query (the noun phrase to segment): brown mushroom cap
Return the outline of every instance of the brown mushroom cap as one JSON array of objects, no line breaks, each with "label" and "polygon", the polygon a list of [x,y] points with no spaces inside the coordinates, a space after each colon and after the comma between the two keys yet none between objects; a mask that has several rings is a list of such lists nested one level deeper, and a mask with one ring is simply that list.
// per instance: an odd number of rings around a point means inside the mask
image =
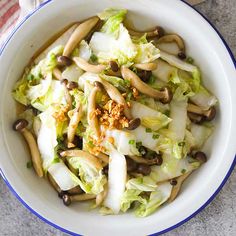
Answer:
[{"label": "brown mushroom cap", "polygon": [[207,162],[207,157],[205,153],[200,151],[196,152],[193,156],[193,158],[197,160],[202,164],[206,162]]},{"label": "brown mushroom cap", "polygon": [[129,130],[133,130],[137,128],[141,125],[141,119],[140,118],[136,118],[131,120],[130,119],[127,129]]},{"label": "brown mushroom cap", "polygon": [[[196,105],[189,103],[187,109],[189,113],[193,113],[193,114],[204,117],[200,121],[200,122],[205,121],[211,121],[215,118],[216,114],[216,110],[215,107],[211,107],[207,110],[205,110],[202,108]],[[191,118],[191,114],[190,115],[190,120]],[[196,117],[197,119],[197,116]]]},{"label": "brown mushroom cap", "polygon": [[100,89],[101,91],[104,90],[104,87],[102,83],[98,81],[95,81],[94,84],[94,86]]},{"label": "brown mushroom cap", "polygon": [[215,107],[211,107],[206,113],[205,111],[205,120],[207,121],[211,121],[215,118],[216,114],[216,110]]},{"label": "brown mushroom cap", "polygon": [[59,56],[58,55],[57,60],[58,65],[63,66],[70,66],[73,62],[69,57],[65,56]]},{"label": "brown mushroom cap", "polygon": [[187,114],[189,118],[191,121],[192,122],[196,124],[200,124],[205,121],[205,117],[201,115],[196,114],[191,112],[188,112]]},{"label": "brown mushroom cap", "polygon": [[17,131],[21,131],[28,126],[28,121],[24,119],[20,119],[16,120],[13,124],[13,130]]},{"label": "brown mushroom cap", "polygon": [[69,206],[70,205],[72,201],[71,202],[71,198],[68,194],[64,194],[62,197],[62,198],[64,205]]}]

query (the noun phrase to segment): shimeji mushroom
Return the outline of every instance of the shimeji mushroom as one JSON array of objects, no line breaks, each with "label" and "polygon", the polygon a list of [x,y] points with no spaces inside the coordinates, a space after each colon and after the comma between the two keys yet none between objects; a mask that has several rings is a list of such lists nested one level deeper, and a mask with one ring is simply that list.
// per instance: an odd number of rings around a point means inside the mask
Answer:
[{"label": "shimeji mushroom", "polygon": [[132,66],[138,69],[140,69],[146,71],[152,71],[157,69],[157,63],[152,62],[148,63],[145,63],[135,64]]},{"label": "shimeji mushroom", "polygon": [[159,91],[151,87],[144,82],[132,71],[129,68],[122,66],[121,71],[123,78],[129,80],[131,84],[131,86],[135,87],[136,89],[142,93],[160,101],[161,102],[165,104],[170,102],[172,99],[173,95],[171,91],[168,87],[165,87]]},{"label": "shimeji mushroom", "polygon": [[[211,121],[215,118],[216,114],[216,110],[215,107],[211,107],[207,110],[205,110],[200,107],[196,105],[192,104],[189,103],[187,109],[188,113],[190,113],[189,117],[190,119],[195,117],[191,115],[191,113],[194,114],[196,119],[199,118],[201,123],[201,121]],[[203,119],[201,119],[197,116],[199,116]]]},{"label": "shimeji mushroom", "polygon": [[67,86],[68,86],[68,80],[66,79],[62,79],[61,82],[64,86],[65,94],[65,98],[68,106],[68,110],[71,110],[72,104],[72,100],[71,96],[69,92],[69,90]]},{"label": "shimeji mushroom", "polygon": [[134,118],[136,119],[132,119],[129,121],[127,129],[129,130],[133,130],[137,128],[141,125],[141,119],[139,118]]},{"label": "shimeji mushroom", "polygon": [[81,68],[83,70],[87,72],[95,73],[98,74],[105,70],[106,69],[106,65],[98,64],[96,65],[88,63],[87,61],[80,57],[73,57],[73,61],[75,62],[77,66]]},{"label": "shimeji mushroom", "polygon": [[129,119],[133,119],[132,118],[129,107],[128,106],[126,102],[124,97],[121,94],[118,89],[108,82],[100,78],[96,79],[101,83],[109,96],[109,97],[117,103],[123,106],[124,108],[124,112],[125,116]]},{"label": "shimeji mushroom", "polygon": [[146,35],[147,38],[151,38],[158,37],[158,38],[163,36],[164,34],[165,33],[163,28],[159,26],[156,26],[153,30],[147,31],[140,31],[128,28],[129,33],[131,36],[142,37],[145,33]]},{"label": "shimeji mushroom", "polygon": [[104,200],[106,196],[108,191],[108,187],[107,184],[105,184],[104,189],[103,191],[96,196],[96,206],[100,206]]},{"label": "shimeji mushroom", "polygon": [[[190,176],[193,171],[194,170],[192,170],[174,179],[170,180],[170,182],[173,186],[171,194],[169,201],[171,202],[176,199],[181,189],[181,187],[184,181]],[[194,159],[200,162],[201,165],[205,163],[207,161],[207,157],[205,153],[200,151],[198,151],[193,155],[193,159]]]},{"label": "shimeji mushroom", "polygon": [[27,120],[23,119],[18,119],[18,120],[14,122],[13,127],[14,130],[20,132],[24,137],[29,147],[31,155],[33,166],[36,172],[39,177],[43,177],[44,174],[42,166],[42,161],[41,156],[39,151],[38,146],[34,137],[32,133],[26,128],[28,124]]},{"label": "shimeji mushroom", "polygon": [[162,164],[163,160],[160,154],[159,156],[158,153],[153,159],[149,159],[137,156],[129,156],[129,158],[138,163],[143,164],[152,165],[156,165],[160,166]]},{"label": "shimeji mushroom", "polygon": [[96,16],[93,17],[79,24],[70,37],[66,44],[63,52],[63,56],[65,56],[69,57],[71,53],[74,49],[89,33],[93,28],[99,22],[99,18]]},{"label": "shimeji mushroom", "polygon": [[97,158],[103,162],[103,164],[102,162],[103,166],[107,166],[109,163],[109,156],[101,152],[97,154],[96,153],[96,157],[99,157]]},{"label": "shimeji mushroom", "polygon": [[73,143],[76,132],[76,129],[82,117],[83,113],[82,107],[79,103],[75,109],[74,108],[73,114],[71,118],[68,126],[67,137],[67,144],[68,148],[71,148],[76,146]]},{"label": "shimeji mushroom", "polygon": [[62,81],[63,79],[62,74],[60,70],[61,69],[59,69],[56,67],[55,67],[52,72],[55,79],[58,79],[56,80]]},{"label": "shimeji mushroom", "polygon": [[158,39],[157,44],[170,43],[175,42],[177,45],[179,49],[178,57],[179,55],[180,59],[184,59],[185,51],[185,45],[183,40],[179,35],[175,34],[168,34],[170,35],[166,35]]},{"label": "shimeji mushroom", "polygon": [[73,202],[77,202],[91,200],[96,198],[96,195],[90,194],[84,194],[72,195],[64,194],[62,197],[62,198],[64,205],[68,206]]},{"label": "shimeji mushroom", "polygon": [[60,66],[69,66],[74,62],[71,60],[72,59],[66,56],[58,56],[57,59],[57,64]]},{"label": "shimeji mushroom", "polygon": [[63,151],[59,154],[63,157],[69,158],[72,157],[80,157],[85,158],[83,159],[89,162],[89,163],[98,169],[102,169],[102,166],[100,162],[97,157],[87,152],[80,150],[65,150],[67,151]]},{"label": "shimeji mushroom", "polygon": [[58,185],[49,172],[47,172],[47,176],[48,180],[51,185],[56,191],[57,193],[58,191],[58,196],[61,197],[61,194],[65,191],[62,191]]},{"label": "shimeji mushroom", "polygon": [[87,118],[89,127],[90,127],[93,132],[94,137],[97,139],[100,137],[100,129],[97,115],[96,114],[96,97],[97,93],[101,90],[101,86],[97,81],[93,83],[95,85],[92,90],[90,94],[89,93],[88,101]]},{"label": "shimeji mushroom", "polygon": [[191,170],[190,172],[188,172],[180,176],[175,179],[177,183],[173,186],[172,191],[170,196],[169,201],[170,202],[174,201],[178,195],[181,189],[181,187],[184,181],[189,177],[192,172]]},{"label": "shimeji mushroom", "polygon": [[83,192],[79,185],[73,188],[66,191],[62,191],[58,185],[49,172],[47,172],[47,175],[49,182],[54,189],[58,192],[58,195],[61,199],[63,195],[66,194],[74,195],[77,194],[81,194]]}]

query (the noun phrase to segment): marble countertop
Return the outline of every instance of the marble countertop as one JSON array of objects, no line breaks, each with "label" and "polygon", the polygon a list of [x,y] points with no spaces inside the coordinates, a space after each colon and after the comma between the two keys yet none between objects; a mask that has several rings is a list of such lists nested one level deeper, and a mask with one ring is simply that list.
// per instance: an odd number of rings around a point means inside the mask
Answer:
[{"label": "marble countertop", "polygon": [[[167,236],[198,236],[202,235],[207,236],[232,236],[236,235],[236,174],[235,170],[224,187],[209,206],[195,217],[185,224],[174,230],[165,234]],[[27,210],[21,204],[11,193],[0,177],[0,236],[27,236],[34,235],[32,236],[43,235],[48,236],[50,235],[65,236],[65,234],[45,223]],[[207,0],[207,1],[195,7],[199,10],[213,23],[222,34],[228,43],[235,57],[236,55],[236,0]]]}]

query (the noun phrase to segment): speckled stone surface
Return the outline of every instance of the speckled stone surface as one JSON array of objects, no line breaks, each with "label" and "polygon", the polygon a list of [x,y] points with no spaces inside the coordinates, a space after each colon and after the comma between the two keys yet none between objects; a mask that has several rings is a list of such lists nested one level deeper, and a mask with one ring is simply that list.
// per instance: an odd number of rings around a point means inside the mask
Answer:
[{"label": "speckled stone surface", "polygon": [[[164,235],[169,236],[236,236],[236,173],[235,169],[230,178],[222,190],[210,205],[198,215],[182,226]],[[0,236],[48,236],[55,235],[64,236],[66,235],[43,222],[23,207],[11,193],[0,177]],[[207,0],[206,2],[199,5],[196,8],[202,12],[207,18],[211,20],[227,41],[233,52],[236,56],[236,0]]]}]

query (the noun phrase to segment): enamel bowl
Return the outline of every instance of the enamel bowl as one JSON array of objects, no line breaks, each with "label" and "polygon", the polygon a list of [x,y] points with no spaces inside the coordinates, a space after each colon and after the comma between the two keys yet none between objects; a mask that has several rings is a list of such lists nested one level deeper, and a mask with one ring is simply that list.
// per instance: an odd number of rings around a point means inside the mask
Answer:
[{"label": "enamel bowl", "polygon": [[[120,0],[85,0],[53,1],[49,0],[24,19],[11,35],[0,52],[0,79],[1,122],[0,141],[1,152],[0,165],[0,171],[6,183],[19,200],[32,212],[48,223],[70,234],[98,235],[126,235],[133,236],[155,234],[160,234],[168,231],[182,224],[195,215],[211,201],[223,186],[235,166],[236,140],[235,136],[236,130],[236,94],[235,61],[232,54],[222,38],[210,24],[197,12],[185,3],[179,0],[138,0],[134,1]],[[203,167],[196,171],[186,182],[178,198],[172,204],[166,204],[155,213],[147,218],[137,218],[131,213],[114,216],[101,216],[95,211],[89,211],[87,204],[75,204],[70,207],[65,207],[46,181],[37,177],[33,171],[26,168],[26,163],[29,157],[28,151],[22,138],[12,130],[12,123],[16,119],[14,102],[11,96],[11,89],[34,53],[50,38],[56,33],[72,22],[82,20],[99,12],[110,6],[129,9],[129,16],[134,22],[136,27],[142,29],[149,28],[156,25],[162,25],[167,31],[179,33],[185,40],[187,49],[187,54],[192,56],[201,69],[204,83],[219,99],[218,115],[216,121],[216,126],[214,134],[205,147],[209,160]]]}]

